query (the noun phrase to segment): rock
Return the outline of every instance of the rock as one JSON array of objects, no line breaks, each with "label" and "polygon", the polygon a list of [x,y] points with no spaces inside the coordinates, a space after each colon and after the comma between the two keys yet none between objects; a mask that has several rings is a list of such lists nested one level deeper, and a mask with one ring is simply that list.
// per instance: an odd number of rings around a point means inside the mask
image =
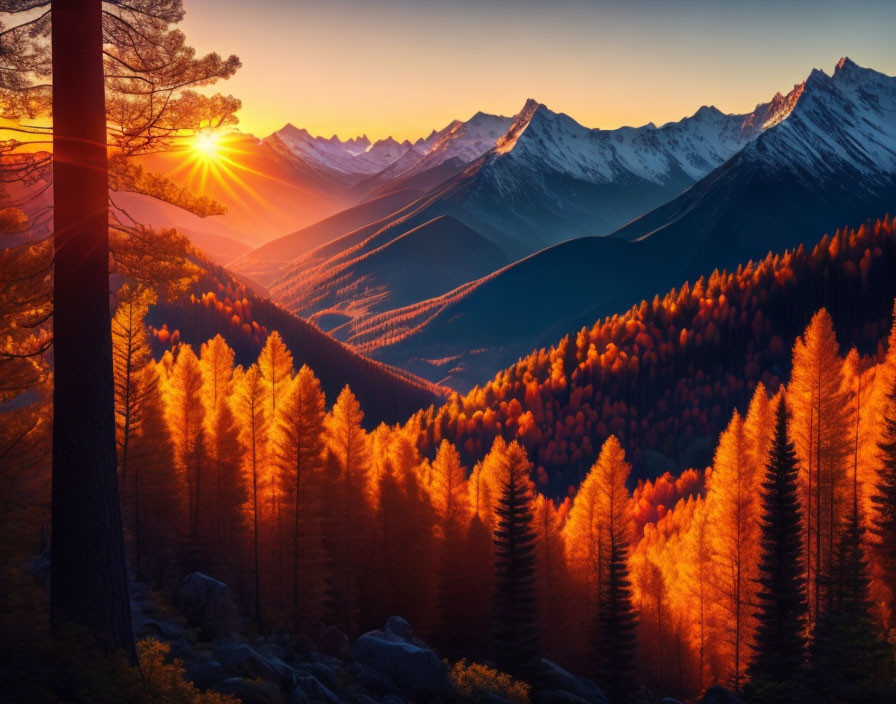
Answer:
[{"label": "rock", "polygon": [[230,676],[218,662],[214,660],[200,661],[185,665],[185,676],[201,689],[206,689],[230,677]]},{"label": "rock", "polygon": [[235,696],[244,704],[286,704],[285,698],[280,688],[269,682],[260,682],[248,681],[237,676],[217,683],[214,688],[218,692]]},{"label": "rock", "polygon": [[173,601],[174,605],[187,619],[190,624],[199,627],[209,639],[216,639],[226,637],[236,632],[240,625],[237,609],[232,599],[227,585],[200,572],[194,572],[182,578],[175,591]]},{"label": "rock", "polygon": [[330,690],[335,691],[339,691],[339,685],[335,671],[323,663],[317,662],[311,664],[307,668],[311,675],[317,679],[322,683]]},{"label": "rock", "polygon": [[394,682],[393,682],[383,673],[378,670],[356,661],[350,665],[349,673],[355,686],[364,692],[380,697],[386,697],[390,696],[398,698],[400,693]]},{"label": "rock", "polygon": [[391,639],[394,638],[410,642],[414,637],[413,630],[409,622],[402,617],[392,615],[386,622],[383,629],[384,634]]},{"label": "rock", "polygon": [[382,698],[382,704],[406,704],[404,700],[400,697],[395,695],[387,695]]},{"label": "rock", "polygon": [[296,671],[276,657],[263,655],[246,643],[233,642],[216,644],[213,650],[213,656],[228,673],[249,679],[261,679],[275,684],[291,692],[295,685]]},{"label": "rock", "polygon": [[311,676],[297,678],[297,689],[302,691],[310,702],[320,702],[326,704],[340,704],[341,700],[336,694],[324,685],[316,678]]},{"label": "rock", "polygon": [[570,694],[591,704],[610,704],[603,691],[595,683],[588,679],[576,676],[550,661],[543,658],[540,662],[539,673],[540,680],[544,689],[551,691],[555,694],[559,692]]},{"label": "rock", "polygon": [[742,700],[733,693],[723,687],[717,686],[713,686],[706,690],[700,704],[742,704]]},{"label": "rock", "polygon": [[344,661],[349,659],[351,655],[351,641],[342,631],[335,627],[329,626],[320,628],[314,638],[314,642],[318,650],[325,654],[338,658]]},{"label": "rock", "polygon": [[683,703],[678,700],[670,697],[664,697],[660,702],[660,704],[681,704]]},{"label": "rock", "polygon": [[413,635],[410,625],[403,619],[392,617],[382,631],[372,631],[361,636],[356,640],[352,648],[353,657],[358,662],[378,670],[394,683],[398,690],[414,699],[427,699],[432,697],[443,688],[446,678],[445,668],[435,653],[422,645]]}]

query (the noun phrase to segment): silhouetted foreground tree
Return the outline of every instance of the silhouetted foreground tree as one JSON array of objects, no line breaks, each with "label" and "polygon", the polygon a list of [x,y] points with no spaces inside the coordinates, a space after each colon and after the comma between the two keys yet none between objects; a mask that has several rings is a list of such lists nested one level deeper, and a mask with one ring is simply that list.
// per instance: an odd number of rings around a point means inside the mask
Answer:
[{"label": "silhouetted foreground tree", "polygon": [[[26,186],[51,182],[54,259],[53,324],[54,349],[51,609],[55,624],[73,621],[86,625],[106,649],[123,648],[133,660],[136,656],[130,627],[117,474],[113,370],[109,299],[110,217],[109,206],[110,163],[107,152],[111,134],[120,183],[140,189],[134,171],[123,166],[125,157],[166,145],[183,130],[230,122],[239,102],[222,98],[184,97],[183,88],[229,76],[240,64],[235,57],[223,62],[216,54],[197,60],[179,33],[168,28],[184,16],[180,3],[143,0],[133,2],[5,0],[0,7],[4,13],[31,13],[2,34],[3,78],[0,84],[3,117],[18,121],[52,113],[52,158],[45,152],[14,155],[23,142],[6,140],[1,150]],[[36,224],[46,217],[49,207],[39,202],[47,188],[38,186],[29,195]],[[46,125],[25,124],[15,129],[21,135],[48,135]],[[114,230],[135,240],[145,239],[145,230],[120,226],[113,220]],[[122,242],[123,261],[133,254],[134,242]],[[157,196],[165,190],[162,178],[151,183]],[[195,201],[195,211],[211,211],[207,203]]]}]

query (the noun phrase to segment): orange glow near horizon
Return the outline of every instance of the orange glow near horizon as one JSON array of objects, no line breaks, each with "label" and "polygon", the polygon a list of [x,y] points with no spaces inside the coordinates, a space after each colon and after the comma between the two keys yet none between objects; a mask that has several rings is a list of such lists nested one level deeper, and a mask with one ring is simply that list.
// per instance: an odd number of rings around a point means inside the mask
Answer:
[{"label": "orange glow near horizon", "polygon": [[724,112],[744,113],[804,80],[814,66],[830,73],[841,55],[893,76],[896,71],[891,29],[896,21],[896,3],[862,8],[841,3],[808,13],[805,0],[765,7],[693,0],[695,7],[652,1],[642,8],[612,0],[557,0],[549,5],[528,0],[456,0],[447,4],[425,0],[386,0],[377,4],[356,0],[308,1],[260,0],[249,9],[235,0],[187,0],[183,31],[197,50],[237,54],[244,64],[232,79],[208,88],[241,98],[240,130],[262,138],[291,122],[317,136],[416,139],[457,119],[468,120],[476,111],[513,116],[531,97],[591,128],[607,129],[627,125],[660,124],[694,114],[701,105],[714,105]]}]

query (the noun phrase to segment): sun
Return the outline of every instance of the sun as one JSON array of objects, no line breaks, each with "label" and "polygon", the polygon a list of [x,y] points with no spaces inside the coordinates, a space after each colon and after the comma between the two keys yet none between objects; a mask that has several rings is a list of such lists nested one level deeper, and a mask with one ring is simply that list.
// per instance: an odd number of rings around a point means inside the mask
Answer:
[{"label": "sun", "polygon": [[219,157],[219,135],[213,132],[205,131],[197,134],[194,139],[192,145],[192,149],[200,156],[211,161]]}]

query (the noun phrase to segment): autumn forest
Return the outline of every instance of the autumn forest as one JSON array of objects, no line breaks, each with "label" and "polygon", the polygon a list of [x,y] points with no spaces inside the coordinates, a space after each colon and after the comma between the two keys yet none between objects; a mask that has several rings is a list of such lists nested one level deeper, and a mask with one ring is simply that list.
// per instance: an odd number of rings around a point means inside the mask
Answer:
[{"label": "autumn forest", "polygon": [[590,130],[530,99],[515,118],[480,113],[416,140],[314,137],[291,124],[263,139],[237,129],[242,102],[209,88],[241,70],[240,58],[198,53],[186,41],[182,0],[0,0],[0,667],[0,702],[214,704],[485,702],[493,704],[818,704],[896,701],[896,221],[890,215],[896,175],[895,79],[841,58],[832,77],[816,69],[804,83],[741,116],[703,107],[690,118],[656,127]]}]

